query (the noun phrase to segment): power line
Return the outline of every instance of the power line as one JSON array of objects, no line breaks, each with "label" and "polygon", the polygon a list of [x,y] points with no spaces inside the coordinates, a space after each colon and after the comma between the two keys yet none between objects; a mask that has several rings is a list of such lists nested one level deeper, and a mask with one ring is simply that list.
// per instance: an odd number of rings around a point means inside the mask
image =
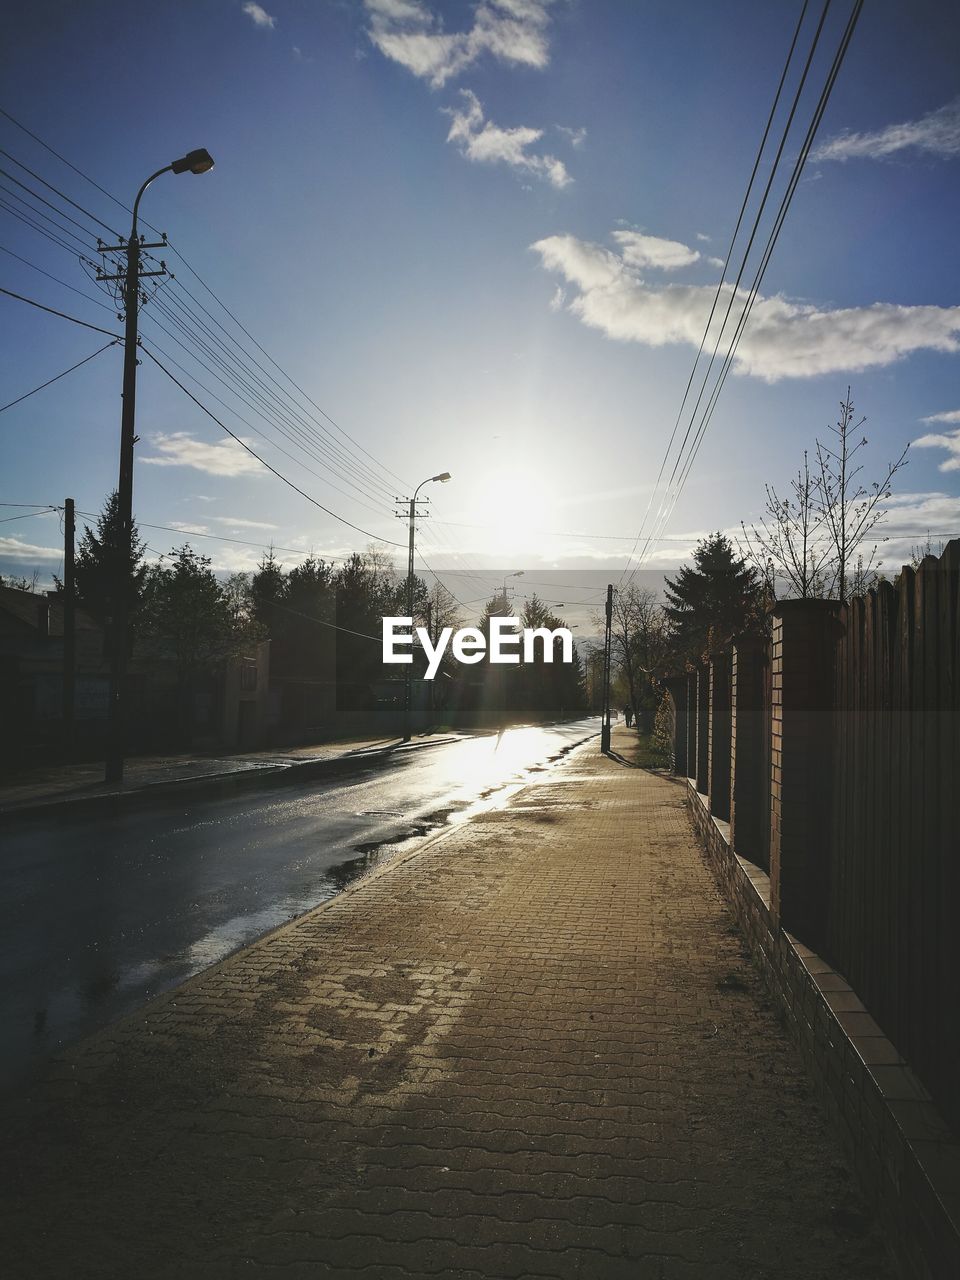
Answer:
[{"label": "power line", "polygon": [[37,510],[23,513],[15,516],[0,518],[0,523],[7,523],[20,520],[49,514],[49,510]]},{"label": "power line", "polygon": [[[158,524],[137,520],[137,527],[174,533],[186,538],[198,537],[271,551],[276,551],[308,558],[316,556],[317,552],[277,545],[273,543],[263,543],[193,530],[179,529],[175,526]],[[347,563],[347,558],[322,553],[317,557],[327,563]],[[97,519],[99,514],[78,510],[76,514],[87,519]]]},{"label": "power line", "polygon": [[43,185],[47,189],[52,191],[72,207],[76,209],[96,224],[109,232],[111,236],[119,240],[123,239],[122,235],[100,219],[43,178],[4,149],[0,147],[0,153],[21,169]]},{"label": "power line", "polygon": [[[282,367],[251,334],[178,249],[170,244],[171,249],[209,295],[257,349],[295,390],[342,436],[352,450],[359,450],[386,476],[406,487],[406,482],[389,470],[371,453],[349,435]],[[0,108],[0,114],[115,204],[130,213],[130,207],[79,168],[5,109]],[[19,161],[13,160],[23,169],[99,225],[106,227],[120,241],[123,237],[58,189],[41,178]],[[223,325],[178,281],[178,285],[242,352],[242,347]],[[290,394],[275,381],[252,355],[244,353],[264,374],[272,379],[280,391],[296,404]],[[161,234],[148,220],[142,219],[144,225]],[[297,406],[299,412],[304,412],[301,406]],[[327,430],[318,423],[322,430]]]},{"label": "power line", "polygon": [[[358,458],[354,461],[323,424],[299,404],[290,394],[236,339],[185,286],[179,278],[174,277],[178,289],[218,328],[249,364],[254,365],[277,390],[271,393],[266,383],[251,372],[248,366],[239,361],[250,377],[255,378],[261,387],[281,403],[280,396],[287,400],[306,428],[314,434],[319,430],[327,439],[322,442],[322,447],[329,450],[356,474],[362,477],[366,473],[367,482],[382,490],[385,494],[390,495],[392,491],[372,469],[369,465]],[[227,353],[228,349],[180,297],[175,294],[170,299],[179,306]],[[292,411],[284,406],[288,414]],[[378,462],[381,471],[385,470]]]},{"label": "power line", "polygon": [[[268,440],[257,427],[208,388],[193,374],[185,368],[151,337],[150,341],[157,351],[185,376],[191,379],[201,390],[274,448],[305,471],[338,492],[343,493],[336,485],[307,466],[298,458],[273,440]],[[377,510],[344,493],[350,500],[378,515],[386,511],[385,509]]]},{"label": "power line", "polygon": [[97,306],[115,313],[115,308],[111,307],[98,299],[92,297],[79,289],[42,268],[36,264],[14,252],[5,246],[0,245],[0,250],[54,282],[75,293]]},{"label": "power line", "polygon": [[[380,497],[362,486],[341,470],[336,459],[332,460],[328,452],[322,456],[316,452],[312,442],[297,422],[284,415],[254,387],[249,386],[244,377],[235,372],[162,302],[155,302],[157,309],[187,338],[198,344],[203,352],[224,372],[225,378],[202,359],[180,338],[148,311],[143,314],[182,348],[213,377],[235,395],[250,409],[264,418],[292,444],[329,469],[353,489],[372,501],[380,503],[380,510],[386,514],[388,510]],[[302,439],[295,438],[291,431],[297,433]]]},{"label": "power line", "polygon": [[638,546],[652,506],[653,498],[658,490],[679,426],[696,371],[722,291],[723,286],[769,134],[774,119],[808,5],[808,0],[804,1],[759,146],[728,249],[716,291],[675,421],[641,525],[626,565],[619,579],[621,584]]},{"label": "power line", "polygon": [[[655,520],[654,531],[662,530],[677,504],[732,363],[734,355],[801,174],[805,162],[847,49],[862,6],[862,0],[856,0],[819,97],[802,147],[795,163],[752,285],[699,424],[695,431],[694,425],[710,372],[722,338],[746,263],[746,259],[754,240],[773,177],[771,173],[740,270],[703,383]],[[782,154],[830,2],[827,0],[804,69],[774,163],[774,172]],[[637,567],[630,575],[631,580],[645,557],[651,539],[649,535]]]},{"label": "power line", "polygon": [[80,326],[87,328],[110,337],[121,343],[123,342],[123,337],[112,333],[100,327],[74,317],[7,289],[0,286],[0,293],[21,301],[36,308],[62,318]]},{"label": "power line", "polygon": [[805,164],[848,47],[862,7],[863,0],[856,1],[815,110],[768,240],[735,333],[716,384],[706,407],[677,491],[678,498],[697,454],[716,405],[717,400],[730,370],[738,346],[798,184]]},{"label": "power line", "polygon": [[79,368],[118,343],[121,339],[114,339],[80,361],[14,400],[0,407],[0,414],[18,404]]},{"label": "power line", "polygon": [[[670,456],[696,372],[723,289],[726,276],[753,187],[779,103],[783,88],[796,48],[798,37],[808,8],[808,0],[804,0],[800,16],[788,52],[747,186],[734,232],[730,242],[721,276],[674,424],[634,547],[618,581],[620,587],[627,574],[643,533]],[[719,345],[732,302],[735,297],[782,153],[790,123],[799,101],[800,94],[831,0],[826,0],[823,9],[800,85],[796,92],[787,125],[782,132],[781,139],[758,211],[755,215],[747,246],[743,253],[736,283],[732,288],[726,315],[717,339]],[[661,497],[653,527],[658,528],[667,502],[675,469]],[[691,427],[689,422],[677,455],[682,456],[688,440]],[[638,563],[642,563],[649,545],[648,540]],[[704,380],[704,386],[713,363],[712,356]]]},{"label": "power line", "polygon": [[12,207],[4,200],[0,199],[0,207],[13,217],[45,238],[50,242],[74,256],[79,256],[77,249],[35,222],[32,218]]},{"label": "power line", "polygon": [[[0,174],[29,194],[37,202],[42,204],[57,214],[58,218],[70,223],[86,234],[91,234],[88,228],[78,221],[67,214],[8,171],[0,166]],[[0,184],[0,186],[16,199],[22,203],[35,214],[49,220],[49,216],[45,214],[40,210],[36,210],[19,195]],[[75,235],[63,227],[59,228],[68,234]]]},{"label": "power line", "polygon": [[375,541],[402,547],[403,544],[384,538],[356,525],[325,506],[301,489],[257,453],[218,418],[171,373],[145,346],[140,346],[143,351],[152,361],[196,406],[216,423],[242,448],[279,479],[298,494],[336,520]]}]

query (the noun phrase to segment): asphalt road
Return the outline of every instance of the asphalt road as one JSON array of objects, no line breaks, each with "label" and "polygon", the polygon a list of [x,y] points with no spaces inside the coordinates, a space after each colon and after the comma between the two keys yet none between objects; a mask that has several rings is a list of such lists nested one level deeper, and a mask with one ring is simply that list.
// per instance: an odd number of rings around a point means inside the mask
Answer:
[{"label": "asphalt road", "polygon": [[212,800],[173,798],[163,808],[104,819],[70,820],[37,818],[4,824],[0,865],[0,1085],[21,1084],[57,1048],[126,1013],[286,921],[335,895],[352,881],[446,822],[463,821],[480,808],[504,802],[532,771],[599,731],[598,719],[548,727],[524,727],[440,745],[397,751],[388,762],[362,767],[351,777]]}]

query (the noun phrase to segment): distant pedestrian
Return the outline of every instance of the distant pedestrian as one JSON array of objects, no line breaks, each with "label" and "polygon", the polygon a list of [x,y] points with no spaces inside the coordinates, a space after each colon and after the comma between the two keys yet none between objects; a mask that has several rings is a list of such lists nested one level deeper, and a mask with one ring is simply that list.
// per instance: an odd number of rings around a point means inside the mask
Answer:
[{"label": "distant pedestrian", "polygon": [[629,706],[625,706],[623,709],[623,713],[626,727],[630,729],[633,719],[633,709]]}]

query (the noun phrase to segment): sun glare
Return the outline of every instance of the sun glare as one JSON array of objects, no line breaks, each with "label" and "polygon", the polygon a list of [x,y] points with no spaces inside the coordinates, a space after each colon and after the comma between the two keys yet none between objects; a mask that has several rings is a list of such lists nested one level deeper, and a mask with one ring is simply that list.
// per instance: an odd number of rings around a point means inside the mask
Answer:
[{"label": "sun glare", "polygon": [[475,479],[465,501],[463,520],[485,527],[470,531],[473,548],[491,563],[496,560],[506,566],[511,565],[519,558],[538,554],[543,542],[542,530],[551,526],[551,497],[543,477],[537,470],[508,461],[494,472],[487,472]]}]

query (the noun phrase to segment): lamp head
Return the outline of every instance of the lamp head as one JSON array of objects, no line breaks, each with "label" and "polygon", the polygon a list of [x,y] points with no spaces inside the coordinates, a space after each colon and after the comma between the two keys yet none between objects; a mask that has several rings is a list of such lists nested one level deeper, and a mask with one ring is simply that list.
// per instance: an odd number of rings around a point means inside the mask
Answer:
[{"label": "lamp head", "polygon": [[451,473],[445,472],[431,478],[431,481],[445,483],[451,479]]},{"label": "lamp head", "polygon": [[191,151],[182,157],[172,162],[170,168],[176,174],[188,171],[194,174],[203,174],[214,167],[214,161],[209,152],[204,148],[200,148]]}]

